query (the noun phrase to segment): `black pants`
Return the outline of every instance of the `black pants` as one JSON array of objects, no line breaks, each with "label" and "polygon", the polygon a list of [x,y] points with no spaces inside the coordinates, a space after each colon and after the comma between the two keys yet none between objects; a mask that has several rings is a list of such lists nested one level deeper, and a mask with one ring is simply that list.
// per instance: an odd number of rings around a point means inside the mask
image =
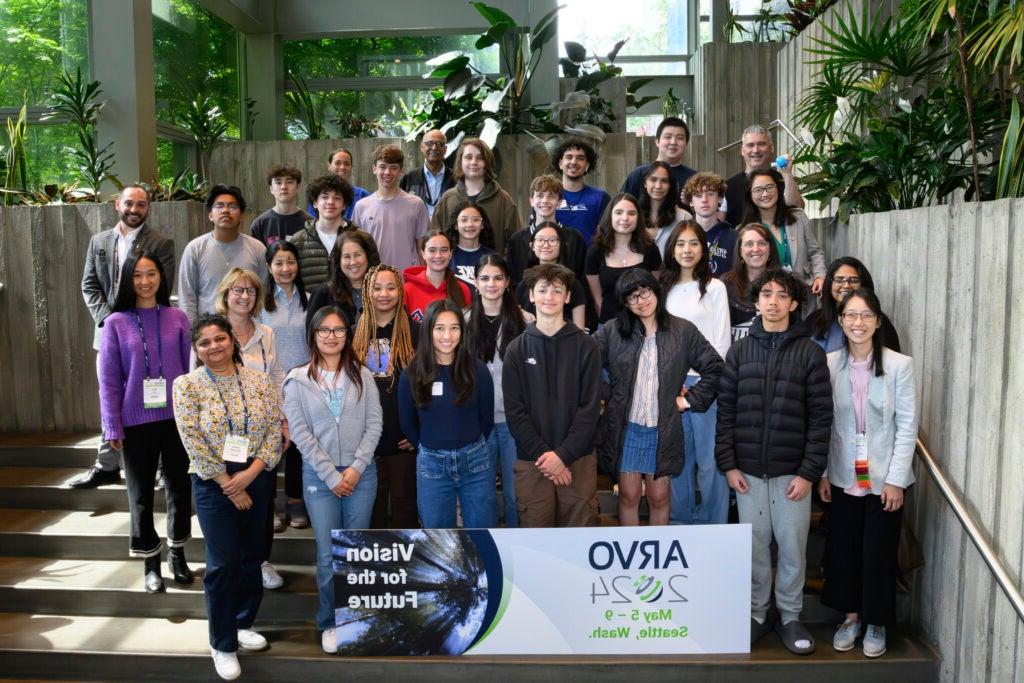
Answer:
[{"label": "black pants", "polygon": [[[266,555],[265,538],[270,473],[263,472],[246,488],[253,504],[249,510],[238,510],[222,491],[215,479],[203,480],[197,475],[192,475],[197,515],[204,535],[206,558],[204,590],[211,646],[219,651],[232,652],[237,650],[237,629],[251,629],[262,599],[263,591],[260,567]],[[226,463],[227,474],[232,474],[246,468],[249,463]]]},{"label": "black pants", "polygon": [[[377,492],[371,516],[371,527],[375,529],[414,529],[419,527],[416,486],[416,451],[404,451],[395,454],[376,458],[377,470]],[[388,512],[390,500],[390,517]]]},{"label": "black pants", "polygon": [[269,488],[268,495],[268,519],[266,545],[266,551],[267,555],[265,559],[269,561],[274,539],[273,519],[277,494],[278,472],[283,463],[285,470],[285,492],[287,497],[302,500],[303,495],[302,488],[301,455],[293,442],[284,453],[281,461],[275,469],[269,472],[268,483]]},{"label": "black pants", "polygon": [[158,466],[162,459],[163,465],[167,520],[167,535],[170,547],[182,547],[191,537],[191,488],[188,475],[188,457],[184,449],[174,419],[124,427],[124,467],[130,514],[130,557],[144,557],[159,556],[161,549],[161,542],[154,525],[154,488]]},{"label": "black pants", "polygon": [[894,623],[896,583],[899,570],[897,553],[903,508],[891,513],[883,510],[880,496],[871,494],[863,497],[851,496],[832,485],[831,525],[825,555],[825,581],[822,602],[827,605],[844,613],[859,612],[862,623],[883,626]]}]

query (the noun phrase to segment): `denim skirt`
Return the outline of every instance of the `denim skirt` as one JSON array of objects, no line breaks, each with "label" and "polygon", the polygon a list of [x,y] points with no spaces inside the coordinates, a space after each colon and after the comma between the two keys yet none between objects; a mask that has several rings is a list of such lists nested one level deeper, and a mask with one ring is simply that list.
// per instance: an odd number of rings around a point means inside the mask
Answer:
[{"label": "denim skirt", "polygon": [[622,457],[619,466],[619,473],[631,473],[652,474],[656,473],[657,435],[657,427],[646,427],[630,422],[627,425],[624,441]]}]

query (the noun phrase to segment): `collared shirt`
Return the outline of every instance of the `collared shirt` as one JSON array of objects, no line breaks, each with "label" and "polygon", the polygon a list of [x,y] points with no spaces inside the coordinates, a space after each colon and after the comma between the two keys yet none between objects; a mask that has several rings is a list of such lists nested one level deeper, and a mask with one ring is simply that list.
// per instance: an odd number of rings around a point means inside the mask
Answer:
[{"label": "collared shirt", "polygon": [[444,175],[446,170],[443,164],[439,172],[435,174],[424,163],[424,177],[427,184],[429,197],[425,202],[427,206],[428,217],[432,217],[437,202],[443,193],[442,190]]},{"label": "collared shirt", "polygon": [[117,227],[117,236],[115,242],[114,267],[113,288],[115,299],[119,283],[121,268],[126,260],[139,233],[144,225],[144,223],[136,228],[127,230],[126,234],[122,233],[120,222]]},{"label": "collared shirt", "polygon": [[658,423],[658,369],[656,335],[645,336],[640,355],[634,387],[632,404],[629,419],[632,423],[647,427],[655,427]]},{"label": "collared shirt", "polygon": [[293,368],[306,363],[310,360],[309,352],[306,342],[305,313],[302,309],[297,288],[293,288],[292,299],[288,299],[287,295],[281,287],[275,284],[275,296],[276,307],[273,313],[264,309],[260,315],[260,322],[273,329],[277,353],[283,370],[286,373]]}]

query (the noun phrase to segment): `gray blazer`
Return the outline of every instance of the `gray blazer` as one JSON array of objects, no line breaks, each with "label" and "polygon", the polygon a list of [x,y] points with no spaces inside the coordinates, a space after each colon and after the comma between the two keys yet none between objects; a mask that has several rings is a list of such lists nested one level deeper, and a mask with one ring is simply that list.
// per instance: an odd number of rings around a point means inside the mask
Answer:
[{"label": "gray blazer", "polygon": [[[905,488],[915,481],[912,464],[919,421],[912,359],[885,347],[883,354],[884,377],[872,376],[869,383],[865,422],[870,481],[872,494],[880,495],[885,483]],[[848,352],[845,347],[826,355],[832,381],[835,416],[832,429],[828,467],[825,474],[836,487],[846,488],[854,484],[854,465],[856,458],[856,430],[852,399],[852,387],[847,359]]]},{"label": "gray blazer", "polygon": [[[115,248],[118,231],[116,226],[93,235],[89,243],[82,281],[82,288],[84,300],[95,323],[93,348],[99,350],[102,323],[110,313],[116,296],[113,285],[115,279],[114,274]],[[174,242],[159,231],[144,224],[141,228],[132,245],[133,251],[147,250],[155,255],[160,261],[167,279],[168,291],[173,292],[174,279],[176,272]]]},{"label": "gray blazer", "polygon": [[793,274],[807,285],[811,285],[814,279],[820,276],[824,278],[828,270],[823,251],[813,235],[808,217],[803,210],[797,209],[797,220],[791,225],[786,225],[786,234],[793,267]]},{"label": "gray blazer", "polygon": [[361,366],[362,391],[361,395],[344,372],[340,384],[343,391],[341,417],[336,420],[319,386],[308,377],[308,363],[290,370],[284,382],[284,409],[288,422],[291,439],[305,461],[328,487],[333,488],[343,479],[337,468],[354,467],[361,475],[373,460],[375,450],[383,429],[382,409],[375,380],[368,368]]}]

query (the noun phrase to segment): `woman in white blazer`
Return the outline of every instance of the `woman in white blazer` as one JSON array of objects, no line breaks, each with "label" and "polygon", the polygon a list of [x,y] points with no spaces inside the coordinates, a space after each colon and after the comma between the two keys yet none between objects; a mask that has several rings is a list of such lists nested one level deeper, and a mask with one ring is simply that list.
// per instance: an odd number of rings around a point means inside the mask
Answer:
[{"label": "woman in white blazer", "polygon": [[874,658],[885,653],[885,626],[893,621],[897,572],[897,553],[905,489],[914,482],[912,467],[918,424],[918,416],[912,359],[882,346],[882,309],[873,291],[861,288],[850,293],[840,302],[837,316],[846,338],[846,346],[827,355],[832,382],[835,417],[832,431],[828,467],[818,486],[823,501],[832,503],[830,533],[825,556],[825,585],[822,602],[847,614],[834,636],[834,648],[840,651],[852,650],[865,622],[864,655]]}]

